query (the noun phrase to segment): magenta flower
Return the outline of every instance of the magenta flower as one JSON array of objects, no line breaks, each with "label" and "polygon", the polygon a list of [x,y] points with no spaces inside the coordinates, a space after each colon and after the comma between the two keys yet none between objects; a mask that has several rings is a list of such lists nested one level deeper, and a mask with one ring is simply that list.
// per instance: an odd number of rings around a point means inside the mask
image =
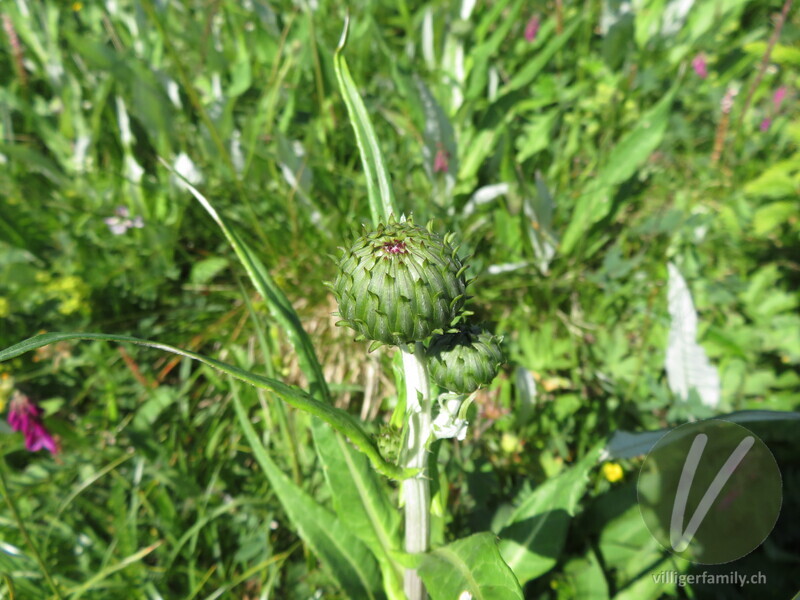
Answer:
[{"label": "magenta flower", "polygon": [[786,86],[781,86],[774,92],[773,99],[773,103],[775,111],[778,111],[787,94],[788,91]]},{"label": "magenta flower", "polygon": [[697,75],[702,79],[706,79],[708,75],[707,66],[706,60],[704,55],[700,52],[692,61],[692,66]]},{"label": "magenta flower", "polygon": [[129,216],[129,211],[127,207],[121,206],[115,210],[116,216],[104,219],[104,221],[114,235],[122,235],[130,228],[140,228],[144,227],[144,222],[141,216],[138,216],[133,219],[128,218]]},{"label": "magenta flower", "polygon": [[9,407],[8,423],[14,431],[23,432],[25,439],[25,445],[28,450],[34,452],[45,448],[53,454],[57,454],[57,447],[55,442],[44,426],[41,420],[41,410],[26,396],[18,391],[14,391]]},{"label": "magenta flower", "polygon": [[781,106],[788,93],[788,88],[785,86],[780,86],[774,93],[772,98],[773,106],[771,114],[763,119],[760,124],[760,131],[764,132],[768,131],[774,118],[780,111]]},{"label": "magenta flower", "polygon": [[540,20],[538,15],[533,15],[529,20],[526,25],[524,35],[527,42],[532,42],[536,39],[540,26]]},{"label": "magenta flower", "polygon": [[434,160],[434,164],[433,169],[434,173],[447,172],[449,169],[449,156],[447,152],[440,143],[438,147]]}]

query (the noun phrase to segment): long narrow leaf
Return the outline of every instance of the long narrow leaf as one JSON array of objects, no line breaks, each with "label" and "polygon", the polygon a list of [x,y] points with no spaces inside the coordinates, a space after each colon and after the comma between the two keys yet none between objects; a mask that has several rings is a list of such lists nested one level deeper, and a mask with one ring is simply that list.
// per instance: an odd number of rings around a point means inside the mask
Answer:
[{"label": "long narrow leaf", "polygon": [[233,403],[238,420],[257,461],[264,472],[289,517],[303,539],[326,565],[350,598],[381,599],[380,580],[377,566],[367,547],[351,533],[351,528],[343,523],[284,475],[268,454],[251,423],[238,395],[234,392]]},{"label": "long narrow leaf", "polygon": [[583,20],[584,16],[580,15],[573,20],[564,30],[561,34],[553,38],[542,50],[537,53],[535,58],[518,71],[514,76],[502,90],[502,96],[527,85],[531,83],[558,51],[562,48],[577,29],[579,25]]},{"label": "long narrow leaf", "polygon": [[347,108],[349,117],[354,130],[365,173],[372,220],[374,225],[387,221],[390,214],[399,215],[391,185],[391,181],[376,135],[366,108],[353,80],[342,52],[347,42],[349,26],[349,15],[345,20],[341,37],[334,56],[334,67],[341,92]]},{"label": "long narrow leaf", "polygon": [[340,520],[348,523],[353,533],[369,547],[378,559],[384,576],[384,587],[391,598],[403,598],[402,570],[393,559],[393,552],[400,550],[399,528],[400,524],[400,513],[392,506],[384,483],[378,478],[366,459],[345,442],[342,437],[318,420],[314,420],[312,427],[314,441],[332,497],[335,510]]},{"label": "long narrow leaf", "polygon": [[264,376],[248,372],[235,366],[186,350],[160,343],[127,336],[91,333],[58,333],[54,332],[35,336],[10,347],[0,351],[0,362],[20,355],[46,345],[65,340],[95,340],[135,344],[154,348],[187,357],[196,360],[230,375],[253,386],[270,390],[282,397],[288,404],[316,416],[350,439],[352,443],[368,457],[377,470],[389,477],[399,479],[409,475],[405,470],[384,460],[376,446],[357,420],[347,412],[320,401],[301,389]]},{"label": "long narrow leaf", "polygon": [[[633,432],[618,430],[612,435],[599,457],[599,461],[626,459],[642,456],[650,452],[653,446],[672,429],[661,429],[653,431]],[[720,415],[714,415],[714,419],[729,421],[735,423],[758,423],[789,420],[800,421],[800,412],[756,410],[746,410]]]},{"label": "long narrow leaf", "polygon": [[562,241],[560,251],[565,255],[570,254],[580,241],[585,239],[588,228],[607,216],[612,209],[612,199],[615,188],[634,175],[639,168],[659,146],[666,131],[671,107],[677,88],[677,83],[662,99],[641,117],[637,125],[620,140],[610,153],[606,161],[577,203]]},{"label": "long narrow leaf", "polygon": [[285,331],[298,356],[300,368],[309,380],[311,394],[326,401],[330,401],[330,394],[313,345],[302,325],[298,316],[288,299],[274,281],[266,268],[259,258],[224,220],[206,197],[202,194],[162,159],[163,164],[175,174],[180,184],[192,194],[220,227],[239,258],[255,288],[264,299],[274,317]]},{"label": "long narrow leaf", "polygon": [[669,386],[672,392],[684,401],[688,401],[691,389],[696,390],[703,404],[715,409],[720,404],[721,390],[720,378],[716,367],[712,365],[704,349],[696,341],[698,325],[698,318],[688,285],[675,265],[670,262],[668,266],[668,309],[671,319],[665,363]]},{"label": "long narrow leaf", "polygon": [[107,567],[77,587],[68,591],[70,598],[77,599],[81,597],[88,591],[92,590],[95,586],[100,587],[99,584],[116,572],[122,570],[135,563],[141,560],[156,549],[163,544],[163,540],[142,549],[114,564]]}]

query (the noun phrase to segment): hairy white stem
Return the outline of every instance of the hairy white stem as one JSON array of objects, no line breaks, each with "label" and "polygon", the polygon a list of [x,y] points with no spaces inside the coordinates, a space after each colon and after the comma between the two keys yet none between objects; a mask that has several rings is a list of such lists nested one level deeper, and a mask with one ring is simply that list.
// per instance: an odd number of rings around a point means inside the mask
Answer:
[{"label": "hairy white stem", "polygon": [[[414,354],[404,350],[402,355],[407,396],[406,408],[408,417],[407,432],[402,458],[404,468],[421,469],[416,476],[403,481],[402,489],[405,506],[405,551],[409,553],[424,552],[428,550],[430,534],[430,488],[427,465],[427,442],[431,434],[431,403],[429,378],[422,344],[417,342]],[[404,579],[404,590],[409,600],[424,600],[427,596],[424,585],[415,570],[407,569]]]}]

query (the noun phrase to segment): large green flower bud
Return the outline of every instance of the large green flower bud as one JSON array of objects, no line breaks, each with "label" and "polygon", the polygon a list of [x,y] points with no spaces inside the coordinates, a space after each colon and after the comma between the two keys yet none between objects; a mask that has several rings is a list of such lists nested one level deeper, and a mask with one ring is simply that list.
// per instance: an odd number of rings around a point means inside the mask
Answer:
[{"label": "large green flower bud", "polygon": [[463,328],[459,333],[451,333],[437,336],[432,340],[427,352],[429,370],[433,379],[439,386],[456,393],[468,394],[473,392],[481,386],[489,384],[497,374],[504,361],[504,357],[500,345],[501,339],[478,327]]},{"label": "large green flower bud", "polygon": [[451,246],[451,236],[442,238],[428,229],[416,227],[411,219],[400,222],[391,221],[386,225],[380,225],[377,230],[361,237],[341,256],[337,277],[332,286],[339,308],[340,323],[355,329],[364,338],[391,345],[399,345],[422,341],[435,333],[441,333],[450,328],[461,312],[465,301],[466,282],[464,274],[466,269],[457,255],[457,249]]}]

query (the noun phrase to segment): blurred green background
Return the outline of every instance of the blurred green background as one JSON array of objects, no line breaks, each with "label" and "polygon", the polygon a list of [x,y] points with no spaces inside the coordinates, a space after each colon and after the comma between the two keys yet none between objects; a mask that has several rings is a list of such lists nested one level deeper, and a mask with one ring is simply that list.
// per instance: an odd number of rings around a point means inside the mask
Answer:
[{"label": "blurred green background", "polygon": [[[510,364],[480,397],[467,441],[443,444],[439,461],[451,484],[434,542],[487,530],[527,490],[560,472],[616,431],[644,431],[738,410],[800,411],[800,314],[798,310],[800,271],[800,115],[797,110],[800,18],[789,2],[714,0],[424,2],[106,1],[7,0],[0,7],[0,348],[42,331],[102,331],[164,341],[305,385],[289,344],[250,286],[223,236],[166,165],[193,182],[259,254],[293,304],[316,346],[337,401],[378,429],[396,400],[391,351],[372,353],[335,325],[333,298],[322,284],[335,274],[331,255],[370,220],[361,161],[331,60],[348,10],[352,23],[345,55],[377,132],[401,209],[458,236],[471,260],[471,309],[504,336]],[[338,598],[336,583],[299,540],[254,461],[230,410],[230,384],[212,370],[144,348],[64,342],[4,363],[0,413],[16,388],[39,403],[61,452],[31,454],[4,423],[0,436],[10,490],[55,579],[70,598]],[[778,424],[758,429],[784,469],[784,509],[777,530],[737,569],[767,572],[768,588],[686,587],[654,582],[651,571],[678,567],[641,526],[633,490],[640,457],[625,457],[594,471],[580,509],[548,571],[525,585],[527,598],[789,597],[796,592],[800,527],[788,517],[800,511],[800,463],[796,433]],[[284,421],[272,407],[278,398],[244,390],[250,407],[261,403],[263,440],[279,463],[312,495],[324,489],[304,414],[289,410]],[[709,362],[706,381],[684,394],[665,372],[671,328],[669,263],[683,278],[697,316],[697,341]],[[10,512],[0,507],[0,598],[46,598],[50,592]],[[256,332],[267,332],[268,349],[256,343]]]}]

